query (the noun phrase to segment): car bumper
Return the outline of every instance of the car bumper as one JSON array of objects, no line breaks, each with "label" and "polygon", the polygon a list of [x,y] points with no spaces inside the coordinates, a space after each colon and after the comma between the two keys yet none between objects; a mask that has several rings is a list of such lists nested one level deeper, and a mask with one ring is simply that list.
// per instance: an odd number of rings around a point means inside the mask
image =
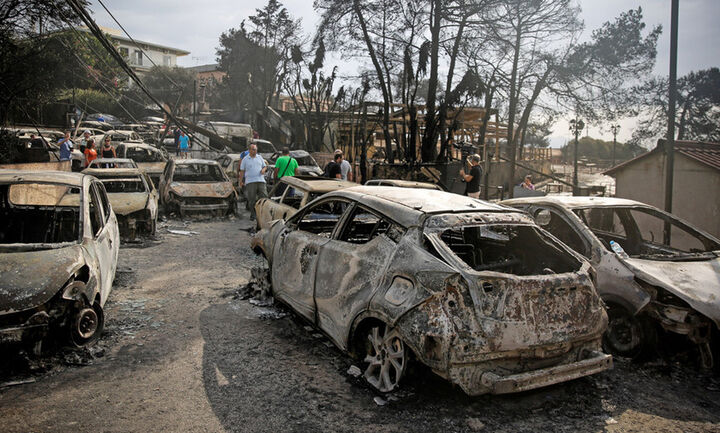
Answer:
[{"label": "car bumper", "polygon": [[33,340],[38,340],[47,334],[49,328],[50,316],[44,311],[37,311],[28,318],[23,320],[19,323],[6,323],[0,327],[0,342],[1,344]]},{"label": "car bumper", "polygon": [[226,202],[227,203],[209,204],[187,204],[181,203],[180,206],[181,210],[186,211],[204,211],[223,210],[227,210],[232,206]]},{"label": "car bumper", "polygon": [[472,396],[490,393],[495,394],[505,394],[526,391],[563,382],[598,373],[608,369],[612,368],[612,356],[598,351],[583,351],[583,357],[579,360],[550,367],[523,372],[505,375],[489,371],[485,371],[480,367],[472,365],[462,364],[450,365],[450,380],[459,385],[467,394]]}]

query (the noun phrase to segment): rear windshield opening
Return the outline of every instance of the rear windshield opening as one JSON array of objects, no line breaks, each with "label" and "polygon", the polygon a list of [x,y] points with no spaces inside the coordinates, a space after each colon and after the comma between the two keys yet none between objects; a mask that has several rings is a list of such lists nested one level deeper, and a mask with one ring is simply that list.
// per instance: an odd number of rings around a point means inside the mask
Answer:
[{"label": "rear windshield opening", "polygon": [[103,177],[101,181],[105,187],[107,193],[140,193],[147,192],[145,185],[140,178],[121,178],[123,177],[115,178],[107,178]]},{"label": "rear windshield opening", "polygon": [[3,228],[0,232],[0,244],[10,244],[19,243],[30,244],[75,242],[79,241],[80,226],[79,189],[62,185],[31,184],[0,185],[0,224]]},{"label": "rear windshield opening", "polygon": [[545,240],[533,226],[484,225],[448,229],[441,233],[441,240],[462,260],[469,266],[477,271],[493,271],[519,275],[535,275],[571,272],[580,268],[580,262],[549,240]]},{"label": "rear windshield opening", "polygon": [[173,175],[173,181],[178,182],[224,182],[225,178],[222,173],[219,166],[204,164],[192,164],[188,165],[177,165]]}]

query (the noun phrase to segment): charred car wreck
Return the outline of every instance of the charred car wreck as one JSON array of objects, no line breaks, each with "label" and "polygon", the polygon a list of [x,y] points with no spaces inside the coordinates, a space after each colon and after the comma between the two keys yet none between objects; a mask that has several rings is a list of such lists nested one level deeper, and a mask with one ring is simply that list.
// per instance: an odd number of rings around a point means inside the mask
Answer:
[{"label": "charred car wreck", "polygon": [[656,350],[660,330],[685,336],[699,348],[700,363],[703,368],[720,370],[720,353],[718,329],[720,329],[720,240],[661,210],[632,200],[596,197],[537,197],[508,200],[503,203],[529,212],[542,227],[589,260],[596,270],[598,291],[607,304],[610,323],[604,341],[608,351],[621,355],[638,358],[650,355]]},{"label": "charred car wreck", "polygon": [[360,186],[331,192],[305,206],[286,221],[276,220],[252,238],[253,249],[269,260],[273,296],[321,329],[341,349],[347,351],[364,362],[364,378],[380,392],[393,391],[406,373],[408,362],[414,358],[431,368],[435,373],[460,386],[469,395],[518,392],[557,383],[600,372],[611,367],[611,357],[600,352],[601,338],[608,321],[601,301],[594,288],[588,262],[538,227],[528,216],[509,208],[439,191]]},{"label": "charred car wreck", "polygon": [[104,323],[103,307],[109,295],[116,270],[119,240],[117,222],[102,184],[91,176],[62,172],[38,172],[2,170],[0,174],[0,222],[3,228],[0,232],[0,343],[18,342],[31,343],[37,351],[43,338],[51,332],[62,334],[74,344],[83,345],[93,342],[101,333]]},{"label": "charred car wreck", "polygon": [[114,212],[117,218],[121,237],[132,240],[139,235],[155,235],[158,212],[158,195],[149,176],[137,168],[109,168],[99,169],[85,169],[83,173],[92,175],[99,179],[104,185]]},{"label": "charred car wreck", "polygon": [[168,162],[160,182],[160,193],[166,212],[176,211],[182,218],[190,212],[213,212],[223,215],[234,213],[237,199],[237,194],[232,184],[217,162],[210,160],[188,159],[186,160],[172,160]]}]

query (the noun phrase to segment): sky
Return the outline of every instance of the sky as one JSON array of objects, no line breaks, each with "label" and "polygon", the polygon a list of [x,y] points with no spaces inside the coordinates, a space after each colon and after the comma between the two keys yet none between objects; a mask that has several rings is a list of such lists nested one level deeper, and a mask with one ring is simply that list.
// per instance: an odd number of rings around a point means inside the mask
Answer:
[{"label": "sky", "polygon": [[[133,38],[191,51],[191,55],[177,59],[180,66],[193,66],[216,62],[215,52],[221,32],[238,27],[242,21],[266,4],[268,0],[208,0],[204,1],[188,0],[102,0],[107,7]],[[689,72],[720,65],[720,27],[717,22],[720,15],[720,0],[682,0],[680,4],[678,73],[681,77]],[[587,35],[605,22],[614,19],[620,12],[642,7],[648,28],[661,24],[664,30],[658,42],[658,55],[655,74],[667,75],[669,71],[670,0],[579,0]],[[319,21],[319,17],[312,7],[312,0],[281,0],[292,16],[302,19],[303,29],[306,33],[312,32]],[[106,27],[119,28],[96,0],[89,0],[97,24]],[[570,139],[570,134],[566,121],[559,121],[550,140],[554,146],[564,144],[565,139]],[[620,121],[621,129],[617,139],[621,141],[628,139],[632,131],[633,120]],[[594,137],[612,138],[606,128],[590,127],[589,134]]]}]

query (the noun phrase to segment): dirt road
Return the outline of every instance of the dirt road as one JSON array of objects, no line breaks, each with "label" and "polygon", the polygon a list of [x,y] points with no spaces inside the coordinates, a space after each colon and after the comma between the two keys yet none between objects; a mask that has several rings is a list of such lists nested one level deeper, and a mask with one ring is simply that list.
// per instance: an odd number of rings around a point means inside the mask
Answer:
[{"label": "dirt road", "polygon": [[232,298],[238,288],[246,283],[252,267],[263,263],[248,249],[247,223],[242,220],[194,222],[183,228],[197,233],[189,236],[170,234],[162,227],[157,240],[142,247],[122,247],[118,275],[107,309],[107,331],[97,346],[89,350],[67,350],[36,361],[5,352],[0,377],[0,432],[59,431],[285,432],[330,431],[364,432],[547,431],[654,431],[720,431],[720,393],[717,382],[694,372],[692,368],[658,362],[640,367],[624,360],[616,360],[615,369],[597,376],[518,395],[470,397],[430,374],[417,371],[400,391],[381,399],[346,371],[354,362],[334,348],[323,336],[283,309],[253,306],[247,301]]}]

